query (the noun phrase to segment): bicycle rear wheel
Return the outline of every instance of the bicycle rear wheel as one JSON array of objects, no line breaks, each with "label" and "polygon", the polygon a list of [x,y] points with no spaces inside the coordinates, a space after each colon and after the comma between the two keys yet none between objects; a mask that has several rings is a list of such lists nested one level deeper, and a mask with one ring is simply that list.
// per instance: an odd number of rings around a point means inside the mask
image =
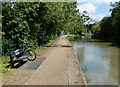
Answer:
[{"label": "bicycle rear wheel", "polygon": [[36,58],[36,53],[32,50],[30,50],[25,53],[28,54],[30,56],[26,58],[30,61],[34,61]]}]

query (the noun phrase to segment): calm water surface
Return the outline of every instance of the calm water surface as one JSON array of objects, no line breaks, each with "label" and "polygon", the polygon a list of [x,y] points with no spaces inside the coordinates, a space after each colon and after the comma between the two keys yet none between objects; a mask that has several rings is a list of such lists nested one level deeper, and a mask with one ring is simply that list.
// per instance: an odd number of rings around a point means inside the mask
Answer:
[{"label": "calm water surface", "polygon": [[84,74],[89,85],[117,85],[118,83],[118,48],[114,46],[111,46],[111,43],[109,43],[97,41],[93,42],[95,41],[79,40],[75,40],[75,43],[74,41],[73,47],[76,53],[78,58],[79,58],[80,63],[80,67],[82,68]]}]

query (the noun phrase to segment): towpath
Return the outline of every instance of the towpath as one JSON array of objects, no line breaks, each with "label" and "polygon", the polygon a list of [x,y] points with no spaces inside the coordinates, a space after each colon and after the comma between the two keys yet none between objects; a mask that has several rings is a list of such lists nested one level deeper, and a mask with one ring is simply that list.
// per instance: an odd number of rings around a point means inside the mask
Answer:
[{"label": "towpath", "polygon": [[25,85],[84,85],[85,83],[83,78],[84,78],[81,71],[79,67],[79,64],[76,57],[72,47],[71,43],[66,39],[67,35],[63,36],[62,36],[58,39],[57,43],[53,44],[53,49],[51,53],[45,60],[37,70],[33,73],[31,77],[28,81],[28,82],[25,83]]}]

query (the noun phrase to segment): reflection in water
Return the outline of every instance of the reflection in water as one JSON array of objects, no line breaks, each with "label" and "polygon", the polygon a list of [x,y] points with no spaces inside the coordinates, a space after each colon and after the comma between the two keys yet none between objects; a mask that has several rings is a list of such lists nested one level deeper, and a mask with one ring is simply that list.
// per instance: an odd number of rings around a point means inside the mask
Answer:
[{"label": "reflection in water", "polygon": [[81,40],[77,40],[75,41],[73,46],[76,53],[80,62],[80,66],[82,69],[88,81],[88,84],[91,85],[117,85],[118,83],[118,48],[113,46],[109,46],[110,44],[111,43],[101,42],[90,42]]}]

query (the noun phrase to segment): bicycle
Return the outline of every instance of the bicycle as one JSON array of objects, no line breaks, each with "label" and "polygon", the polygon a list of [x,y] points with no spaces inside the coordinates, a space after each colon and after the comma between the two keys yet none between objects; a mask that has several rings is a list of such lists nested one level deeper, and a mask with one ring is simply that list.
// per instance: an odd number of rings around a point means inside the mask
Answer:
[{"label": "bicycle", "polygon": [[34,61],[36,58],[36,54],[32,49],[28,49],[29,45],[28,47],[28,43],[24,43],[23,46],[17,49],[13,48],[15,47],[15,45],[11,48],[13,49],[11,49],[7,52],[5,56],[6,56],[6,60],[7,62],[7,58],[9,62],[11,67],[14,67],[14,62],[17,61],[21,61],[27,58],[29,61]]}]

